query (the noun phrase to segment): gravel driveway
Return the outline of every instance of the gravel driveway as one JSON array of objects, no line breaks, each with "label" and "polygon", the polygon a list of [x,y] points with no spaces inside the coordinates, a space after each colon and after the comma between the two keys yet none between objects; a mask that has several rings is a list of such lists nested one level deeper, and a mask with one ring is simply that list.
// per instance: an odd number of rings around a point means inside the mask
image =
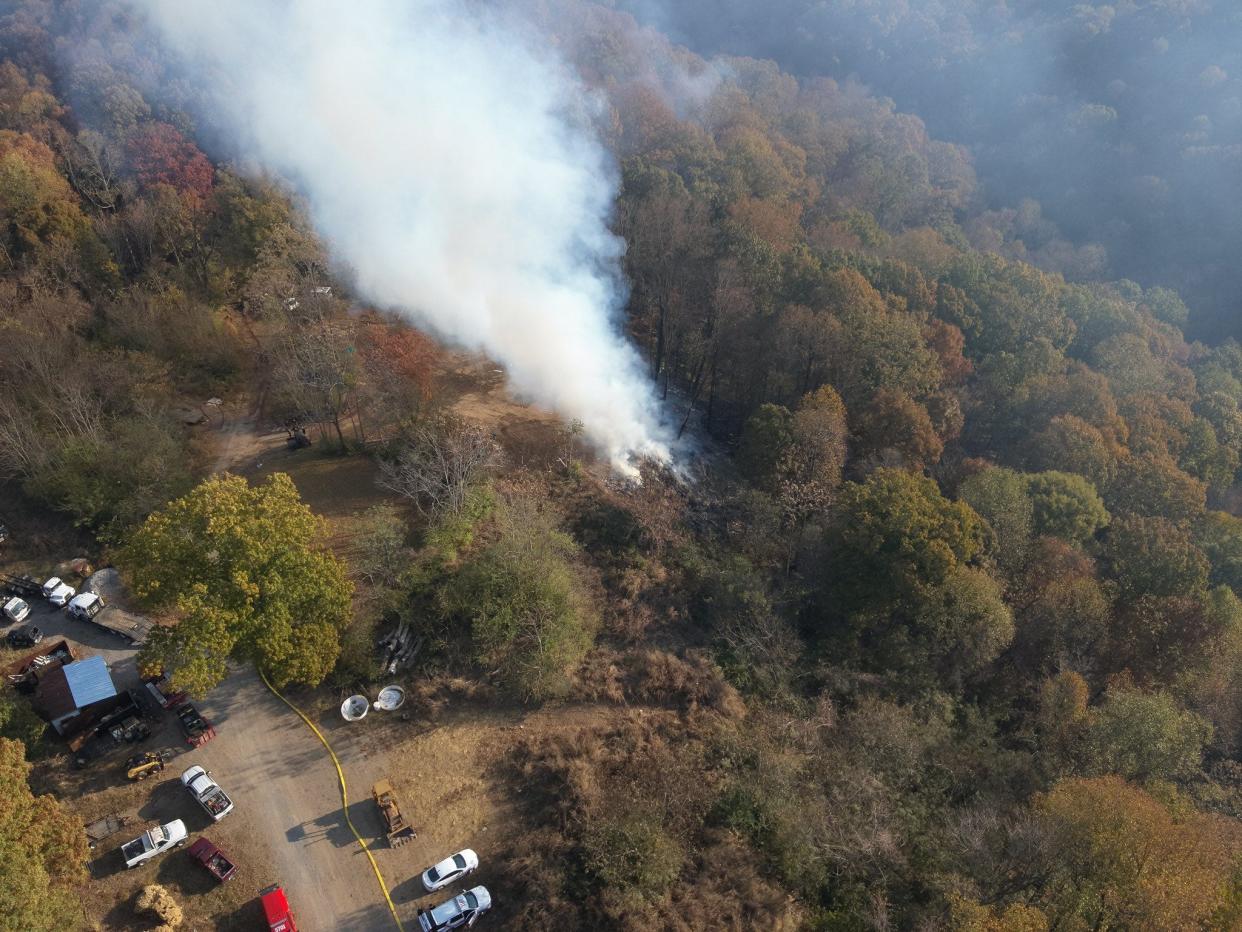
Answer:
[{"label": "gravel driveway", "polygon": [[[199,705],[218,730],[216,738],[184,759],[208,767],[238,806],[231,818],[244,818],[269,842],[275,863],[271,865],[272,880],[284,886],[299,926],[313,932],[370,932],[395,928],[368,861],[346,823],[341,808],[336,771],[322,745],[296,714],[270,693],[252,670],[236,670]],[[365,836],[378,816],[351,804],[351,816]],[[366,797],[366,807],[374,811],[374,804]],[[350,786],[356,798],[361,788]]]}]

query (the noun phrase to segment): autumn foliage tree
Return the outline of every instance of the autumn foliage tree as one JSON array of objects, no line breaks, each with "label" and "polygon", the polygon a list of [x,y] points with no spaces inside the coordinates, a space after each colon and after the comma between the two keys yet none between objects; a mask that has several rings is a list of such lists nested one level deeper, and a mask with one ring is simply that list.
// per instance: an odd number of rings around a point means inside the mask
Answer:
[{"label": "autumn foliage tree", "polygon": [[85,865],[88,854],[87,841],[80,820],[50,795],[33,795],[27,778],[32,766],[25,761],[25,749],[21,742],[0,737],[0,872],[7,880],[0,885],[0,928],[6,932],[47,932],[76,926],[82,918],[76,888],[85,878]]},{"label": "autumn foliage tree", "polygon": [[1237,898],[1237,859],[1242,850],[1242,837],[1224,818],[1197,813],[1184,799],[1173,797],[1158,798],[1116,776],[1063,780],[1033,804],[1052,838],[1051,876],[1034,899],[1058,928],[1077,929],[1123,928],[1168,930],[1182,932],[1213,927],[1213,921]]},{"label": "autumn foliage tree", "polygon": [[202,205],[211,194],[215,170],[200,149],[177,129],[168,123],[145,123],[128,136],[126,146],[130,163],[140,186],[145,189],[152,189],[159,185],[168,185],[196,205]]}]

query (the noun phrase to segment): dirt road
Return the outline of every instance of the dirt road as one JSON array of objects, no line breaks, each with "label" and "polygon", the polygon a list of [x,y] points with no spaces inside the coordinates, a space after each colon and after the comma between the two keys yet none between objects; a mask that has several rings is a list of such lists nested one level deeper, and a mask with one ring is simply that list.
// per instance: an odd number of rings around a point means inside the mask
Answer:
[{"label": "dirt road", "polygon": [[[193,762],[208,767],[233,798],[237,808],[233,818],[245,818],[270,845],[274,862],[270,865],[271,881],[283,884],[300,926],[312,932],[367,932],[395,928],[369,864],[346,823],[340,801],[336,771],[319,741],[299,718],[267,690],[252,670],[233,672],[200,706],[217,727],[218,737],[191,755]],[[365,806],[351,805],[351,816],[362,833],[378,834],[373,803],[358,786],[352,791]]]}]

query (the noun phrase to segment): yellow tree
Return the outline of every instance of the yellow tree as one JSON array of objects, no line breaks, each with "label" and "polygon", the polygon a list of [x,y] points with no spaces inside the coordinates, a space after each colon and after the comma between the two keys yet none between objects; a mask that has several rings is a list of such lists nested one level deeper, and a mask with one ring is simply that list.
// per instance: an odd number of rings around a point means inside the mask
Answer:
[{"label": "yellow tree", "polygon": [[1052,876],[1037,898],[1037,905],[1050,917],[1054,928],[1068,930],[1126,929],[1158,929],[1164,932],[1189,932],[1210,927],[1236,896],[1237,867],[1242,848],[1242,832],[1235,821],[1199,813],[1176,795],[1164,801],[1114,775],[1096,778],[1063,780],[1037,799],[1034,807],[1050,832]]},{"label": "yellow tree", "polygon": [[301,500],[290,477],[277,473],[257,487],[234,475],[212,477],[146,520],[123,551],[122,560],[136,593],[154,608],[171,609],[179,619],[176,625],[156,628],[139,657],[144,669],[165,668],[178,686],[200,695],[222,680],[229,658],[252,659],[279,687],[294,682],[315,686],[330,672],[339,653],[339,634],[349,620],[351,589],[343,564],[322,547],[322,523]]},{"label": "yellow tree", "polygon": [[49,795],[34,796],[27,779],[30,769],[22,742],[0,738],[0,879],[0,932],[42,932],[46,930],[75,928],[81,915],[71,886],[85,878],[84,866],[88,850],[82,824]]}]

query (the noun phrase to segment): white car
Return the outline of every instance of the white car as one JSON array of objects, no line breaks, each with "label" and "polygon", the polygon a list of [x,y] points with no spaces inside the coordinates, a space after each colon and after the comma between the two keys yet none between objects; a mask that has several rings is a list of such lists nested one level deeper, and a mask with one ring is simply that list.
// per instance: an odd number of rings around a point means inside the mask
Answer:
[{"label": "white car", "polygon": [[58,577],[53,576],[42,585],[42,594],[53,606],[64,607],[75,595],[74,588],[65,583]]},{"label": "white car", "polygon": [[425,910],[419,911],[418,918],[422,932],[436,932],[473,926],[479,917],[492,906],[490,894],[484,886],[477,886],[441,904],[430,911]]},{"label": "white car", "polygon": [[25,620],[30,615],[30,607],[22,598],[13,597],[4,604],[3,609],[4,615],[8,618],[10,622],[19,623]]},{"label": "white car", "polygon": [[479,865],[477,854],[472,849],[465,849],[427,869],[421,876],[423,885],[426,891],[433,892],[449,885],[464,877],[474,871]]}]

